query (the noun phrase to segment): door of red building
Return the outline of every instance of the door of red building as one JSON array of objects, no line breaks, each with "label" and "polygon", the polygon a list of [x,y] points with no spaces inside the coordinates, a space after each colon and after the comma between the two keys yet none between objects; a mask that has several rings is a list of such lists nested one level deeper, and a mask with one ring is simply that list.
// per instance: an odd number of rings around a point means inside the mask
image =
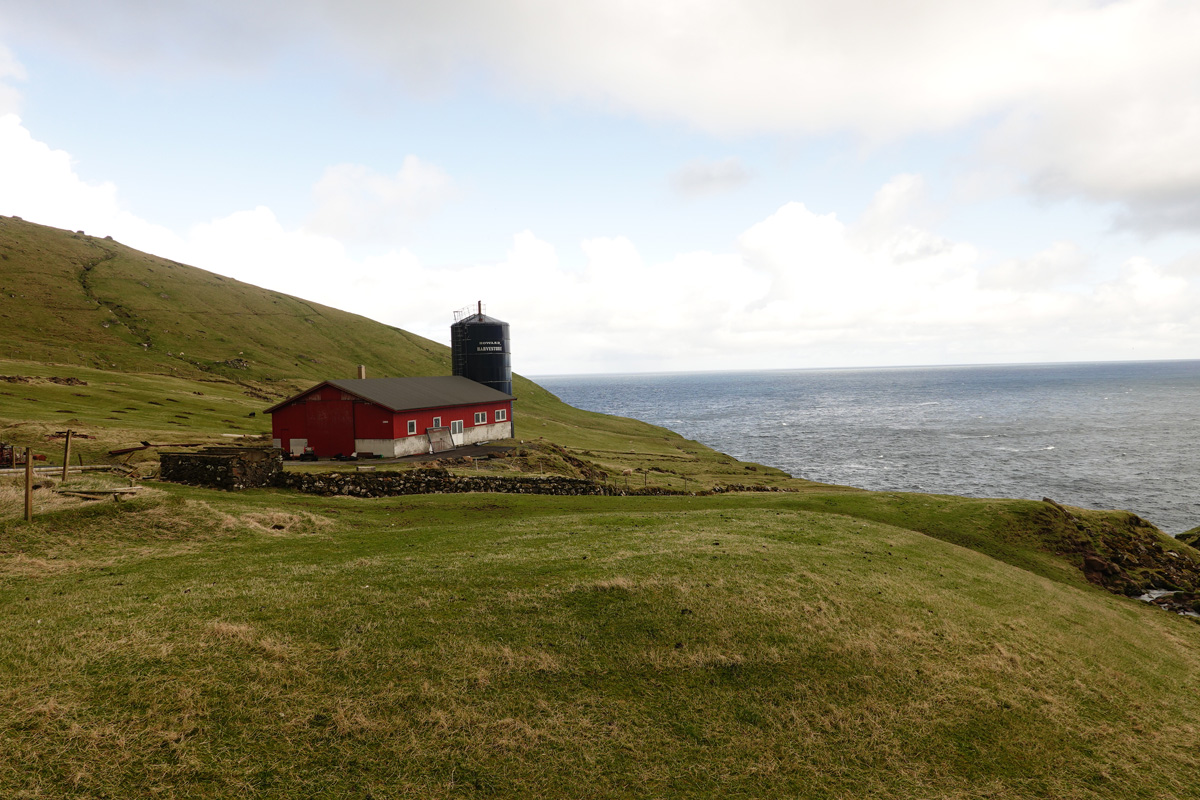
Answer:
[{"label": "door of red building", "polygon": [[348,456],[355,451],[354,424],[354,402],[350,400],[334,400],[330,401],[309,402],[305,404],[307,419],[308,445],[313,448],[318,458],[329,458],[339,454]]}]

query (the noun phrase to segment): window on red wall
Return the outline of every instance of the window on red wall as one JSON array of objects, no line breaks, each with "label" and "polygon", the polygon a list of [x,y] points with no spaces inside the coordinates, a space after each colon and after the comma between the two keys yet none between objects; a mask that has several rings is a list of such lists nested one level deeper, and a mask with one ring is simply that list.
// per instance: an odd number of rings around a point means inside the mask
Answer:
[{"label": "window on red wall", "polygon": [[408,435],[412,435],[416,434],[417,430],[417,424],[416,420],[409,420],[407,423],[407,431]]},{"label": "window on red wall", "polygon": [[474,417],[474,425],[481,425],[486,424],[487,420],[487,416],[486,412],[475,412]]},{"label": "window on red wall", "polygon": [[495,413],[495,418],[496,422],[501,422],[506,420],[506,409],[498,409]]}]

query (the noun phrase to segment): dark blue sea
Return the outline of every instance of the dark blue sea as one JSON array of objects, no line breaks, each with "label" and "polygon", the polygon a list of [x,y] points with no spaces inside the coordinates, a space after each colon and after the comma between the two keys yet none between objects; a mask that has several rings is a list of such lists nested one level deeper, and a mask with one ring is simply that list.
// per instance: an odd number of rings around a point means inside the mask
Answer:
[{"label": "dark blue sea", "polygon": [[953,494],[972,497],[1051,498],[1064,504],[1090,508],[1131,510],[1173,535],[1200,525],[1200,361],[973,366],[538,377],[536,381],[573,406],[659,424],[737,458],[775,466],[799,478],[871,489]]}]

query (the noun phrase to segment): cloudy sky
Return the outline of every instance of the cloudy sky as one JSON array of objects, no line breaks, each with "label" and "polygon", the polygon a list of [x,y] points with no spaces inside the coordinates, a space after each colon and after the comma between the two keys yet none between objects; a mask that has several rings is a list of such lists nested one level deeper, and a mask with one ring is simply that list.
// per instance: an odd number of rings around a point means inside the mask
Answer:
[{"label": "cloudy sky", "polygon": [[287,0],[105,0],[0,0],[0,214],[114,238],[136,248],[361,314],[446,342],[453,311],[478,301],[512,326],[515,368],[523,374],[1187,358],[1200,358],[1200,8],[1193,0],[571,0]]}]

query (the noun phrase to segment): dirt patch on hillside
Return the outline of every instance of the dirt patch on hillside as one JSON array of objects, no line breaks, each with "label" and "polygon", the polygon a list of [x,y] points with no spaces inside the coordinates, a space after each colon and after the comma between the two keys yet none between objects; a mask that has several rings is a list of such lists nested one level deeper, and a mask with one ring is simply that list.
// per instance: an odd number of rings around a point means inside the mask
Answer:
[{"label": "dirt patch on hillside", "polygon": [[67,386],[87,386],[87,382],[75,377],[63,377],[53,376],[47,377],[27,376],[13,375],[15,376],[0,375],[0,382],[4,382],[18,384],[28,384],[49,383]]}]

